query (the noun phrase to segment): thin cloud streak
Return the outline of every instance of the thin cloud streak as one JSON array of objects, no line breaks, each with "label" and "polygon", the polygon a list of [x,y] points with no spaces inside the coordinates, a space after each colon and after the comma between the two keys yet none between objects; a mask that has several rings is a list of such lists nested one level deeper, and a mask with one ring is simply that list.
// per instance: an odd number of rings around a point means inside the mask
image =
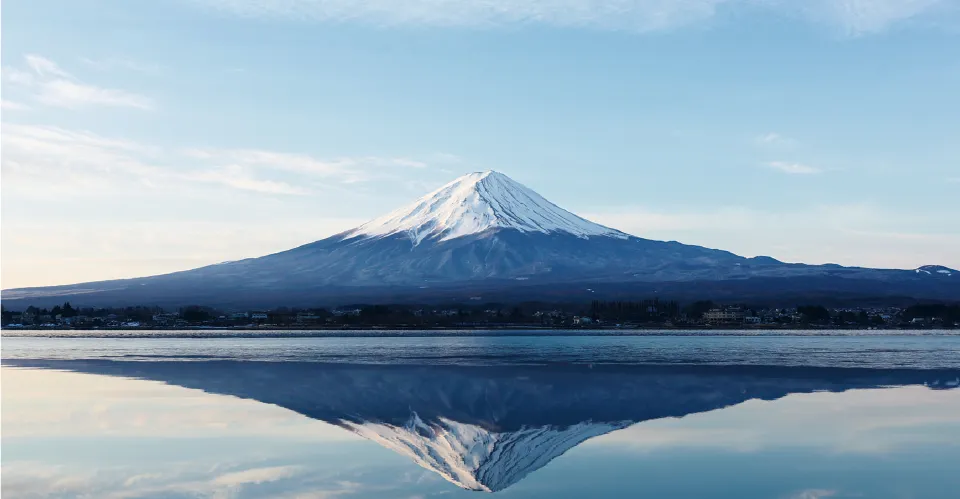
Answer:
[{"label": "thin cloud streak", "polygon": [[79,60],[83,63],[98,70],[109,71],[119,69],[148,74],[155,74],[160,73],[164,70],[160,65],[124,58],[116,58],[94,59],[82,57]]},{"label": "thin cloud streak", "polygon": [[813,20],[837,26],[848,35],[857,36],[881,32],[901,22],[926,15],[933,17],[943,13],[949,13],[950,0],[818,0],[807,2],[798,2],[791,0],[779,0],[774,3],[783,6],[790,5],[790,8]]},{"label": "thin cloud streak", "polygon": [[30,109],[29,106],[16,102],[7,100],[0,100],[0,109],[7,110],[26,110]]},{"label": "thin cloud streak", "polygon": [[42,77],[50,76],[70,79],[74,79],[73,76],[59,68],[54,62],[41,56],[33,54],[28,54],[24,56],[27,66],[34,71],[38,75]]},{"label": "thin cloud streak", "polygon": [[789,499],[821,499],[831,497],[837,494],[837,490],[825,489],[806,489],[790,496]]},{"label": "thin cloud streak", "polygon": [[145,110],[152,110],[155,106],[150,98],[120,90],[102,88],[61,79],[41,83],[37,97],[39,101],[47,105],[68,108],[74,108],[99,105],[117,107],[127,107]]},{"label": "thin cloud streak", "polygon": [[787,137],[775,132],[767,132],[769,133],[761,134],[754,138],[754,142],[759,146],[780,147],[792,147],[797,145],[797,141],[793,138]]},{"label": "thin cloud streak", "polygon": [[244,190],[267,194],[286,195],[305,195],[311,192],[307,189],[295,186],[285,182],[271,180],[257,179],[247,170],[237,165],[230,165],[225,167],[205,171],[185,173],[180,176],[185,180],[211,183],[240,190]]},{"label": "thin cloud streak", "polygon": [[636,31],[654,31],[667,29],[712,17],[717,7],[729,0],[688,0],[681,2],[665,0],[534,0],[520,2],[509,0],[468,0],[456,2],[439,2],[432,0],[370,0],[363,2],[352,2],[348,0],[293,0],[282,2],[266,0],[194,0],[203,5],[246,17],[270,16],[292,18],[306,21],[359,22],[384,26],[413,25],[488,28],[519,23],[530,23],[569,27],[588,27]]},{"label": "thin cloud streak", "polygon": [[218,476],[211,481],[215,485],[223,485],[234,487],[246,484],[257,484],[275,481],[291,477],[303,470],[298,466],[277,466],[271,467],[256,468],[233,472],[226,473]]},{"label": "thin cloud streak", "polygon": [[165,188],[181,188],[183,182],[214,185],[234,189],[274,195],[304,195],[312,193],[317,184],[352,184],[380,179],[389,168],[418,169],[427,167],[427,162],[401,157],[362,156],[324,160],[307,155],[256,149],[189,149],[167,152],[160,148],[131,141],[108,138],[84,131],[73,131],[56,127],[4,124],[1,140],[4,152],[2,163],[4,175],[9,175],[7,186],[14,192],[28,193],[41,184],[40,194],[68,193],[82,187],[82,192],[101,192],[132,187]]},{"label": "thin cloud streak", "polygon": [[101,87],[84,83],[51,60],[37,54],[27,54],[24,58],[29,71],[25,71],[15,68],[4,68],[4,76],[9,82],[27,89],[38,102],[50,106],[72,109],[95,106],[125,107],[151,111],[155,106],[153,100],[145,96],[121,90]]},{"label": "thin cloud streak", "polygon": [[789,174],[795,174],[806,175],[823,173],[821,169],[799,163],[797,163],[778,161],[766,163],[767,167]]},{"label": "thin cloud streak", "polygon": [[708,20],[717,16],[723,11],[761,10],[783,16],[804,18],[812,22],[828,25],[852,36],[882,32],[896,24],[924,16],[934,16],[948,4],[948,0],[816,0],[801,2],[789,0],[582,0],[470,0],[454,1],[418,0],[367,0],[363,2],[343,0],[193,0],[197,4],[245,17],[283,17],[306,21],[327,22],[357,22],[381,26],[425,26],[490,28],[514,24],[542,24],[561,27],[571,27],[640,32],[665,31]]},{"label": "thin cloud streak", "polygon": [[373,180],[383,168],[427,168],[427,163],[407,158],[394,158],[374,156],[352,157],[323,160],[302,154],[277,152],[254,149],[187,149],[182,152],[187,156],[218,164],[232,166],[241,165],[251,168],[267,169],[309,175],[316,177],[334,179],[347,184]]}]

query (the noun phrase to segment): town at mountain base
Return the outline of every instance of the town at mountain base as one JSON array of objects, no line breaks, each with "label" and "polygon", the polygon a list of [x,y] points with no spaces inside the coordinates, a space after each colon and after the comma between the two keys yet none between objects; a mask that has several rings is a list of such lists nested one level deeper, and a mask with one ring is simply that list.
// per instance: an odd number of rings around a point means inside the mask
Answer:
[{"label": "town at mountain base", "polygon": [[59,286],[3,290],[3,301],[8,307],[61,304],[66,300],[85,306],[200,304],[225,307],[331,305],[354,303],[401,303],[480,300],[488,301],[613,299],[647,296],[684,300],[705,299],[795,303],[797,299],[824,301],[871,299],[890,300],[960,300],[960,276],[952,269],[932,265],[909,270],[897,270],[785,263],[769,257],[745,258],[726,251],[640,238],[586,220],[553,204],[529,188],[496,171],[467,174],[400,209],[353,229],[288,251],[157,276]]}]

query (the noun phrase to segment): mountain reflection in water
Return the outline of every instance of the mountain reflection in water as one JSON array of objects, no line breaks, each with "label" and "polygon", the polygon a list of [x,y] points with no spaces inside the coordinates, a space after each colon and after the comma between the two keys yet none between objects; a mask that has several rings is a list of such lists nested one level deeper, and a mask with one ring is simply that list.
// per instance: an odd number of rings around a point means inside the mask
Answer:
[{"label": "mountain reflection in water", "polygon": [[477,366],[346,365],[303,362],[200,361],[139,362],[98,360],[9,360],[7,366],[43,368],[150,380],[277,405],[349,430],[409,458],[460,487],[480,491],[501,491],[588,439],[644,421],[710,411],[753,399],[774,400],[790,394],[923,384],[932,389],[953,389],[960,383],[958,370],[892,370],[741,366],[594,366],[583,365]]}]

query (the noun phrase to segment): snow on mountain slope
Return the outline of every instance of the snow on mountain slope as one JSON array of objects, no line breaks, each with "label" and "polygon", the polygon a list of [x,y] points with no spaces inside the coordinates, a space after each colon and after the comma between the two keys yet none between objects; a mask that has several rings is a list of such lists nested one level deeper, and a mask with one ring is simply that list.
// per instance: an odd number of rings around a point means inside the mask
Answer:
[{"label": "snow on mountain slope", "polygon": [[936,274],[936,275],[947,276],[951,276],[958,273],[958,271],[944,266],[936,265],[925,265],[927,266],[922,266],[914,270],[918,274],[923,274],[932,276]]},{"label": "snow on mountain slope", "polygon": [[426,239],[448,240],[482,232],[493,228],[513,229],[523,232],[557,233],[564,232],[583,238],[594,236],[605,236],[625,239],[630,237],[623,233],[586,220],[555,205],[525,186],[498,172],[486,171],[464,175],[408,205],[369,222],[344,234],[345,239],[405,234],[417,245]]},{"label": "snow on mountain slope", "polygon": [[544,426],[523,428],[517,431],[499,433],[490,431],[476,425],[458,422],[442,418],[427,424],[415,412],[404,426],[370,422],[356,423],[348,421],[340,422],[344,427],[395,452],[409,457],[422,467],[437,473],[453,484],[465,489],[492,492],[503,490],[585,440],[628,426],[633,422],[601,423],[584,422],[567,427]]}]

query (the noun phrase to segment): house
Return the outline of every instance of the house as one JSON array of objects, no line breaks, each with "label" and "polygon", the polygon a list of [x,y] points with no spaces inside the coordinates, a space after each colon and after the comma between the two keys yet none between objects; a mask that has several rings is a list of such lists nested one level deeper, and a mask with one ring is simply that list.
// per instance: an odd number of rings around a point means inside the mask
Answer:
[{"label": "house", "polygon": [[175,324],[179,317],[179,313],[160,313],[152,315],[153,322],[158,325],[166,325]]},{"label": "house", "polygon": [[321,317],[315,313],[309,312],[301,312],[296,314],[296,322],[299,324],[312,324],[317,323],[321,321]]},{"label": "house", "polygon": [[255,320],[267,320],[268,318],[268,314],[264,312],[254,312],[249,314],[250,319]]},{"label": "house", "polygon": [[721,309],[717,307],[706,312],[703,317],[708,324],[740,324],[744,322],[744,312],[739,308],[732,307]]},{"label": "house", "polygon": [[562,317],[563,313],[558,310],[552,310],[550,311],[538,311],[534,313],[534,317],[539,317],[537,318],[544,317],[555,318]]},{"label": "house", "polygon": [[336,309],[331,312],[334,316],[340,317],[343,316],[359,316],[362,310],[358,309]]}]

